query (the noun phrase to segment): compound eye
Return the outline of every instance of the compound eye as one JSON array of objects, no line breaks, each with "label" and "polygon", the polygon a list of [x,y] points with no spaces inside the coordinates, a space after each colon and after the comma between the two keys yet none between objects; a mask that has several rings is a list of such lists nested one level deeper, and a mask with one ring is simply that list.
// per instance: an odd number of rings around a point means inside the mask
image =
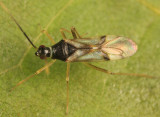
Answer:
[{"label": "compound eye", "polygon": [[45,46],[43,45],[41,45],[40,48],[45,48]]}]

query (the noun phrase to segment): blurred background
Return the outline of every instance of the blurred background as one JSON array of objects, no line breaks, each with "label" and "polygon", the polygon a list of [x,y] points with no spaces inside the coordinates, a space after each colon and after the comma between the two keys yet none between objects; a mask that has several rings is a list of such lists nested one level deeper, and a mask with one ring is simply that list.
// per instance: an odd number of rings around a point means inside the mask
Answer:
[{"label": "blurred background", "polygon": [[[59,31],[61,27],[69,30],[74,25],[80,34],[89,33],[84,37],[90,37],[106,35],[115,35],[129,37],[137,43],[138,47],[137,53],[133,56],[123,60],[104,62],[93,63],[93,64],[114,72],[135,73],[146,74],[158,77],[157,79],[150,79],[138,77],[120,76],[114,76],[105,74],[87,67],[80,63],[71,63],[70,80],[70,92],[69,117],[95,117],[99,116],[104,117],[108,116],[111,117],[138,117],[160,117],[160,111],[160,60],[160,0],[119,0],[121,1],[113,0],[35,0],[1,0],[10,11],[31,39],[36,46],[42,45],[51,46],[52,44],[41,31],[45,28],[57,43],[62,37]],[[44,72],[36,76],[15,89],[14,91],[10,92],[8,91],[20,81],[32,74],[37,70],[45,65],[44,61],[35,56],[35,51],[8,15],[0,6],[0,116],[4,117],[9,116],[31,117],[35,116],[46,117],[56,116],[57,117],[64,116],[66,107],[66,83],[65,79],[66,73],[66,62],[58,61],[50,67],[50,74],[48,75]],[[72,36],[70,34],[66,33],[67,37],[71,40]]]}]

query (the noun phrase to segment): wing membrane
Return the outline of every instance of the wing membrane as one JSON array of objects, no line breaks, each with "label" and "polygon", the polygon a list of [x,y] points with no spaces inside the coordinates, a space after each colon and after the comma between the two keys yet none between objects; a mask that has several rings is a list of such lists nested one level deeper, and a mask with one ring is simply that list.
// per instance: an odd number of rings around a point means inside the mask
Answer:
[{"label": "wing membrane", "polygon": [[117,37],[117,38],[110,40],[107,41],[103,44],[101,50],[102,48],[103,53],[107,54],[110,60],[115,60],[125,58],[133,55],[137,50],[137,45],[131,40],[124,37]]}]

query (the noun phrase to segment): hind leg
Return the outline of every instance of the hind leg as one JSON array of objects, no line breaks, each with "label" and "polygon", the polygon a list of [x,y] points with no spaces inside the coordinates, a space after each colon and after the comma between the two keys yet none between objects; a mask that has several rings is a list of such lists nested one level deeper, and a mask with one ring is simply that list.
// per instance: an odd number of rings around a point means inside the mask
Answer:
[{"label": "hind leg", "polygon": [[89,63],[82,63],[85,65],[98,71],[105,72],[103,73],[114,75],[119,75],[132,76],[140,77],[151,78],[155,78],[157,77],[146,75],[147,74],[142,74],[128,73],[114,73],[102,68],[96,66]]}]

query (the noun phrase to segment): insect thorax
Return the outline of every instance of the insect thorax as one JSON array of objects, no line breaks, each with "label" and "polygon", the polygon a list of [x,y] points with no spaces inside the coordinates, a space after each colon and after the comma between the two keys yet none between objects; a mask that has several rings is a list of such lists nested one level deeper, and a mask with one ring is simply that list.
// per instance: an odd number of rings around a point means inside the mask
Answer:
[{"label": "insect thorax", "polygon": [[67,43],[63,40],[61,40],[61,41],[54,45],[50,47],[51,51],[51,58],[54,59],[58,59],[64,61],[66,61],[68,57],[72,55],[76,50],[77,49],[73,46]]}]

